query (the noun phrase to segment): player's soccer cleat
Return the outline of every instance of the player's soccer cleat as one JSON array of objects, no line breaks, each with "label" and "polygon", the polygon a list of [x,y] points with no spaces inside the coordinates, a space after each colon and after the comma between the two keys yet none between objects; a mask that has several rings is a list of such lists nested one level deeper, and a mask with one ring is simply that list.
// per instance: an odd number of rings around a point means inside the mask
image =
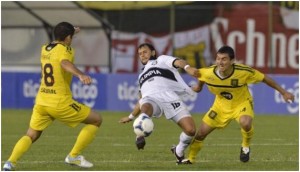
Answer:
[{"label": "player's soccer cleat", "polygon": [[240,156],[240,161],[244,162],[248,162],[249,160],[250,152],[250,148],[245,148],[247,147],[243,148],[245,147],[241,147]]},{"label": "player's soccer cleat", "polygon": [[182,161],[177,163],[179,165],[185,164],[188,165],[194,164],[188,159],[183,159]]},{"label": "player's soccer cleat", "polygon": [[3,167],[3,171],[14,171],[15,169],[15,165],[13,165],[10,161],[6,161]]},{"label": "player's soccer cleat", "polygon": [[177,155],[176,151],[176,147],[174,144],[171,148],[171,152],[175,155],[177,162],[175,163],[180,164],[181,162],[184,158],[184,156],[181,156],[181,157]]},{"label": "player's soccer cleat", "polygon": [[142,136],[140,136],[136,138],[136,142],[135,142],[138,149],[138,150],[143,149],[144,149],[145,143],[146,145],[145,138]]},{"label": "player's soccer cleat", "polygon": [[65,163],[72,165],[74,165],[85,168],[89,168],[93,167],[93,164],[88,161],[83,157],[85,156],[79,155],[73,158],[68,155],[65,159]]}]

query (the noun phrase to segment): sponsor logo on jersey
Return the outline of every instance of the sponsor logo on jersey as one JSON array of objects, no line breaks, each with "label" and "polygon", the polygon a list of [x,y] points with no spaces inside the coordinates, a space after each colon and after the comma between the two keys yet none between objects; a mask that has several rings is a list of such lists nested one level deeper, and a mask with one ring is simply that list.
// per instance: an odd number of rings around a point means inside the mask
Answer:
[{"label": "sponsor logo on jersey", "polygon": [[140,76],[139,81],[140,89],[144,83],[148,80],[156,76],[164,77],[165,78],[175,81],[177,81],[174,74],[170,70],[159,68],[151,68],[149,69]]},{"label": "sponsor logo on jersey", "polygon": [[227,92],[222,92],[220,93],[221,95],[222,96],[228,100],[231,100],[233,97],[231,93]]}]

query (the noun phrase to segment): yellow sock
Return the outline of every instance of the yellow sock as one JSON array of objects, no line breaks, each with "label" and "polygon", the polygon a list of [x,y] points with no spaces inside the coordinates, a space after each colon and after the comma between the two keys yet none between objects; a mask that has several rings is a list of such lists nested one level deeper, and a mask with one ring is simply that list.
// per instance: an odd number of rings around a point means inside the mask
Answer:
[{"label": "yellow sock", "polygon": [[23,137],[19,139],[19,140],[16,144],[13,150],[11,155],[8,160],[8,161],[12,162],[15,166],[16,163],[22,155],[26,152],[27,152],[30,147],[32,143],[32,141],[30,137],[28,136],[23,136]]},{"label": "yellow sock", "polygon": [[75,144],[73,148],[70,153],[71,158],[72,157],[75,157],[79,155],[84,148],[85,148],[92,142],[99,127],[96,127],[98,126],[87,124],[89,125],[84,126],[80,132],[78,136]]},{"label": "yellow sock", "polygon": [[242,140],[242,147],[248,147],[250,146],[250,142],[252,138],[254,133],[254,130],[253,125],[250,130],[250,131],[247,132],[242,129],[241,128]]},{"label": "yellow sock", "polygon": [[197,155],[200,150],[202,149],[203,145],[203,141],[195,140],[194,139],[192,143],[191,143],[188,155],[188,159],[193,163],[195,162],[196,158]]}]

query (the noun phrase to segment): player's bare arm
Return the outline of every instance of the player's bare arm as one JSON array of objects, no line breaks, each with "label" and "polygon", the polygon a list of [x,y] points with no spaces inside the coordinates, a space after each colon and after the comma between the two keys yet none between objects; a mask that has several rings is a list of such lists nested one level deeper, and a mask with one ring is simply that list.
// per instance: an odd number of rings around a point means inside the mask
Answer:
[{"label": "player's bare arm", "polygon": [[62,68],[68,72],[72,73],[74,76],[78,77],[83,84],[87,84],[87,85],[91,84],[92,80],[90,76],[86,75],[82,72],[72,63],[68,60],[62,60],[61,63]]},{"label": "player's bare arm", "polygon": [[[132,112],[129,116],[124,117],[119,120],[119,123],[127,123],[131,121],[139,115],[141,111],[140,109],[140,105],[138,100]],[[141,98],[141,94],[139,92],[139,98]]]},{"label": "player's bare arm", "polygon": [[198,69],[195,68],[190,66],[186,61],[181,59],[177,59],[176,61],[175,59],[174,65],[179,68],[183,69],[190,75],[197,78],[199,77],[199,73]]},{"label": "player's bare arm", "polygon": [[285,101],[290,103],[293,102],[294,102],[294,96],[293,94],[289,92],[284,89],[272,79],[266,75],[265,76],[263,80],[264,84],[265,83],[269,86],[273,88],[279,92],[283,97]]}]

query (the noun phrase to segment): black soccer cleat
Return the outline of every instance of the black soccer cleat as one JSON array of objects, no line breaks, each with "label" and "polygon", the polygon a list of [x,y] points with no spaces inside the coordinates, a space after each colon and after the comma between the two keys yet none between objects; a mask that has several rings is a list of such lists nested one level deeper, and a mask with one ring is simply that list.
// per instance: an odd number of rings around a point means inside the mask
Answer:
[{"label": "black soccer cleat", "polygon": [[241,147],[240,156],[240,161],[243,162],[248,162],[250,158],[250,147],[249,149],[246,153],[243,149],[243,147]]},{"label": "black soccer cleat", "polygon": [[143,149],[144,149],[145,143],[146,145],[145,138],[142,136],[136,138],[136,142],[135,142],[138,149],[138,150]]},{"label": "black soccer cleat", "polygon": [[171,152],[175,155],[177,162],[175,163],[180,164],[184,158],[184,156],[181,156],[181,157],[177,155],[176,151],[176,147],[174,144],[171,148]]},{"label": "black soccer cleat", "polygon": [[183,159],[182,161],[177,163],[177,165],[189,165],[194,164],[188,159]]}]

